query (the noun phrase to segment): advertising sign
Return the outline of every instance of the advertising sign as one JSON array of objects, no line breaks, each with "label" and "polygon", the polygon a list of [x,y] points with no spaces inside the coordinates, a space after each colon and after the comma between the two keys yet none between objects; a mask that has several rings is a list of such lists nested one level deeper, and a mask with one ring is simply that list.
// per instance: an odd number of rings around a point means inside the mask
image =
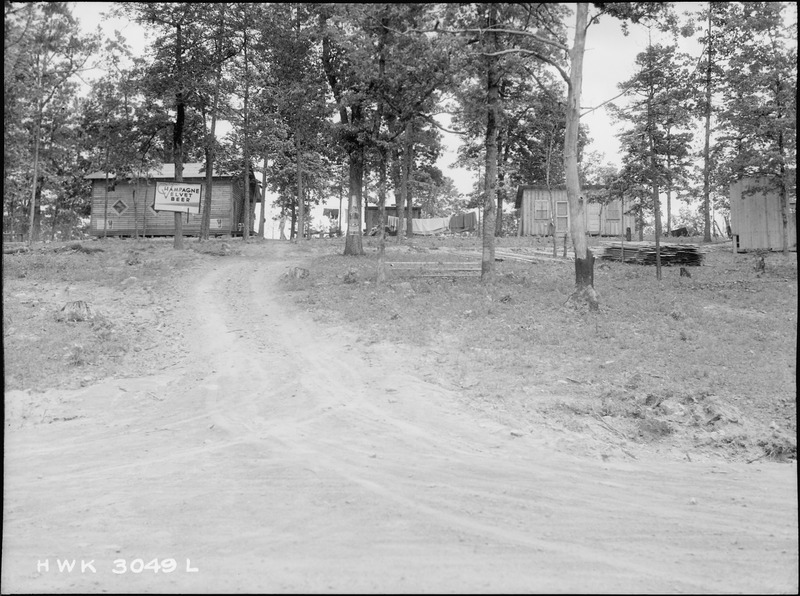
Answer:
[{"label": "advertising sign", "polygon": [[[359,233],[360,225],[360,219],[357,206],[354,204],[352,204],[349,214],[348,225],[348,235],[356,235]],[[353,199],[353,203],[356,201]]]},{"label": "advertising sign", "polygon": [[170,211],[200,214],[202,184],[191,184],[172,182],[156,182],[155,198],[153,209],[156,211]]}]

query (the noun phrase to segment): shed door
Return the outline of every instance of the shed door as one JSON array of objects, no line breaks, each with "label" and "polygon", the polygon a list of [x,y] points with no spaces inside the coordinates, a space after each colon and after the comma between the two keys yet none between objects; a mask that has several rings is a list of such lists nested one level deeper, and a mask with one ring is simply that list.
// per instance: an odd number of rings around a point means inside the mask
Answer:
[{"label": "shed door", "polygon": [[568,230],[568,203],[565,201],[556,202],[556,233],[566,233]]}]

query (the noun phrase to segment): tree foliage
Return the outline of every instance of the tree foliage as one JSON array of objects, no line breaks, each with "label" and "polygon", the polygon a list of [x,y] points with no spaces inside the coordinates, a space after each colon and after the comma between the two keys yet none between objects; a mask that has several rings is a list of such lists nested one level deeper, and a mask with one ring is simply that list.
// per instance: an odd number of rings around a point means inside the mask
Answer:
[{"label": "tree foliage", "polygon": [[[134,178],[154,162],[203,160],[235,175],[254,170],[277,196],[277,206],[304,235],[306,207],[341,196],[359,220],[366,203],[384,204],[391,194],[406,209],[414,202],[431,215],[457,212],[465,205],[439,167],[445,125],[438,115],[448,111],[451,127],[460,132],[459,164],[471,169],[479,183],[469,199],[497,224],[483,238],[502,233],[502,212],[520,184],[572,185],[571,209],[581,210],[581,184],[601,179],[609,190],[586,198],[607,201],[623,192],[643,223],[654,211],[653,186],[667,195],[667,231],[672,227],[672,198],[712,194],[721,209],[727,185],[738,177],[757,177],[787,198],[794,185],[796,162],[796,23],[787,23],[788,3],[722,3],[687,14],[681,24],[671,3],[517,4],[508,3],[302,4],[117,3],[117,12],[146,26],[151,34],[147,53],[137,60],[126,54],[121,36],[100,49],[95,38],[81,33],[67,3],[5,3],[4,232],[38,231],[42,220],[53,238],[87,215],[88,196],[83,174],[104,169]],[[584,34],[591,36],[593,22],[614,18],[623,32],[646,25],[663,37],[637,59],[638,71],[623,85],[628,102],[621,101],[616,114],[626,124],[623,167],[617,174],[591,166],[583,150],[590,137],[569,102],[580,84],[573,69]],[[678,50],[678,36],[695,33],[702,55],[686,56]],[[93,56],[106,72],[88,85],[78,77]],[[363,254],[360,224],[345,239],[345,254]],[[579,229],[573,233],[577,256],[587,258]],[[704,121],[709,121],[709,147],[701,149]],[[586,24],[577,32],[575,16],[586,8]],[[217,127],[232,131],[223,138]]]}]

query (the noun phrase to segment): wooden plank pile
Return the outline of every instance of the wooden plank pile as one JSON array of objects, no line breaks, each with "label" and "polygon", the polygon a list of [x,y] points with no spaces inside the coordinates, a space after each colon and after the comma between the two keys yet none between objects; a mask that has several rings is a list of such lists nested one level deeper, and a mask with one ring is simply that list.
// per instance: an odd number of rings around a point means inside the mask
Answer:
[{"label": "wooden plank pile", "polygon": [[386,271],[391,274],[400,276],[415,277],[453,277],[480,276],[481,272],[481,262],[469,262],[416,261],[402,261],[398,262],[386,262]]},{"label": "wooden plank pile", "polygon": [[[525,262],[548,261],[563,261],[564,259],[560,257],[553,257],[551,249],[546,251],[534,249],[527,252],[512,252],[508,250],[495,249],[495,261],[513,260]],[[455,254],[464,254],[473,255],[480,259],[481,251],[466,249],[441,248],[440,251]]]},{"label": "wooden plank pile", "polygon": [[546,251],[534,250],[530,252],[522,253],[516,253],[505,250],[499,250],[495,249],[495,260],[500,261],[507,259],[525,262],[548,261],[563,261],[563,258],[552,256],[552,251]]},{"label": "wooden plank pile", "polygon": [[[605,260],[639,264],[644,265],[656,265],[656,248],[654,242],[627,242],[625,243],[613,243],[606,246],[600,258]],[[690,244],[661,244],[660,248],[661,256],[661,265],[666,266],[701,266],[704,256],[698,246]]]}]

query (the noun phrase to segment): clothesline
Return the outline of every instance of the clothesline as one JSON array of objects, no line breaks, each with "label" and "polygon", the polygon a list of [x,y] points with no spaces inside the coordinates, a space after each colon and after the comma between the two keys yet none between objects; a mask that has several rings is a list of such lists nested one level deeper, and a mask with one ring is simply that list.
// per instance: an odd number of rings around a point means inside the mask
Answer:
[{"label": "clothesline", "polygon": [[[432,235],[447,232],[470,232],[477,229],[477,216],[475,212],[470,212],[465,214],[443,217],[418,219],[417,217],[412,219],[412,233],[419,235]],[[387,224],[391,232],[396,232],[400,224],[400,218],[397,216],[387,216]]]}]

